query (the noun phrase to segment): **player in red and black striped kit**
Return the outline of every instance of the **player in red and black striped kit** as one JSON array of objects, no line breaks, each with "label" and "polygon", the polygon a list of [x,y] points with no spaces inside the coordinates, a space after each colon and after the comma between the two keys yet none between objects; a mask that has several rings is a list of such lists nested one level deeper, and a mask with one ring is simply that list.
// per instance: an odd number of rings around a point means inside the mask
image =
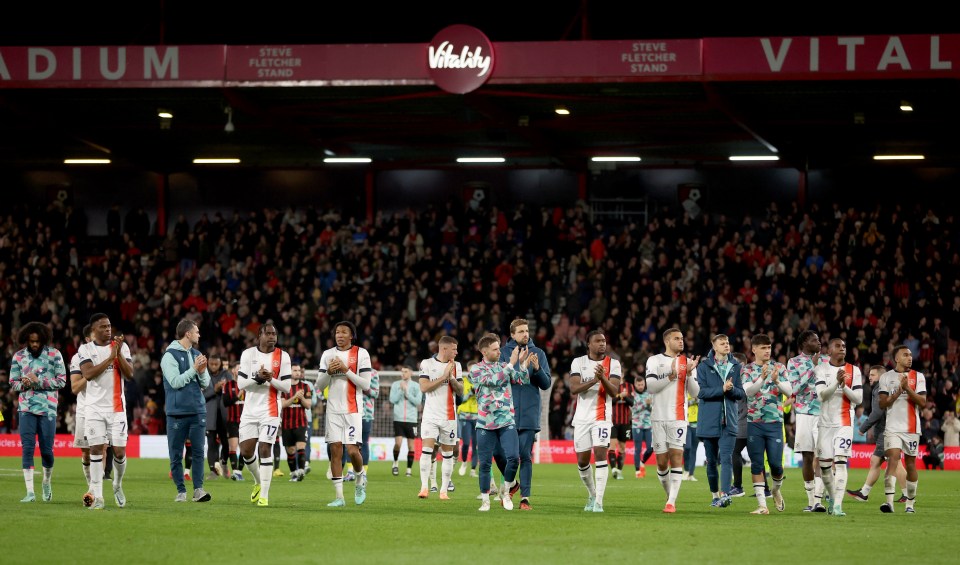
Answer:
[{"label": "player in red and black striped kit", "polygon": [[292,384],[289,392],[283,394],[282,407],[282,440],[287,453],[287,460],[291,475],[291,482],[302,481],[305,475],[307,424],[307,412],[312,406],[312,390],[303,380],[303,369],[301,364],[292,364],[291,369]]},{"label": "player in red and black striped kit", "polygon": [[608,452],[608,462],[611,469],[611,473],[615,479],[623,479],[622,470],[625,456],[626,442],[630,439],[632,423],[632,417],[631,408],[634,403],[634,388],[628,379],[623,379],[620,384],[617,396],[613,398],[613,410],[610,448]]},{"label": "player in red and black striped kit", "polygon": [[243,459],[238,457],[239,443],[239,426],[244,404],[244,391],[239,390],[237,379],[239,364],[234,364],[230,370],[231,377],[225,381],[222,391],[222,401],[227,410],[227,422],[228,452],[232,471],[231,480],[243,480],[242,470],[243,466]]}]

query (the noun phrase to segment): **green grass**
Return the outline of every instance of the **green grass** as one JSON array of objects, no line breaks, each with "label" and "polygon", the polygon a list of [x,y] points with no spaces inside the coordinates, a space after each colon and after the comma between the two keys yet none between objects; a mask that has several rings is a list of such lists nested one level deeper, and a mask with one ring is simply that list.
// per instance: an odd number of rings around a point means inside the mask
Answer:
[{"label": "green grass", "polygon": [[[248,501],[253,481],[212,480],[205,485],[214,498],[209,504],[174,504],[175,488],[167,476],[167,463],[159,460],[130,460],[124,486],[128,501],[126,509],[116,509],[106,482],[107,510],[96,513],[82,508],[83,480],[78,458],[57,458],[53,502],[19,504],[24,491],[19,458],[0,458],[0,503],[5,513],[8,544],[0,553],[0,563],[284,563],[329,561],[331,553],[350,563],[557,563],[572,565],[591,562],[730,563],[914,561],[939,563],[955,561],[955,544],[945,532],[956,520],[960,473],[921,471],[916,515],[905,515],[901,504],[894,515],[881,514],[882,485],[865,504],[847,498],[845,519],[801,512],[806,500],[798,470],[789,470],[785,486],[787,511],[766,516],[748,515],[756,507],[753,498],[738,498],[729,509],[711,509],[703,468],[697,470],[700,482],[683,482],[676,515],[661,514],[665,496],[653,472],[640,481],[632,477],[608,483],[604,515],[581,512],[586,497],[574,465],[541,465],[534,468],[533,512],[505,511],[497,505],[487,514],[477,512],[477,479],[456,476],[452,501],[418,500],[419,478],[392,477],[388,463],[371,465],[367,502],[359,508],[352,503],[353,483],[346,483],[347,508],[327,509],[333,488],[323,476],[324,463],[316,463],[314,472],[301,483],[288,483],[288,476],[273,481],[269,508],[257,508]],[[864,471],[852,470],[849,478],[853,489],[863,483]]]}]

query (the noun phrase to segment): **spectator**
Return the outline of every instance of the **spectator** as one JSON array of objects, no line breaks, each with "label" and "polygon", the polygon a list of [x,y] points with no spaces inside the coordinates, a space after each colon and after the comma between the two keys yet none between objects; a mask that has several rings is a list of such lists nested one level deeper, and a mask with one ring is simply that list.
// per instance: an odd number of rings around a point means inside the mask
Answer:
[{"label": "spectator", "polygon": [[946,447],[960,447],[960,420],[957,419],[955,411],[948,411],[944,413],[944,418],[941,430],[943,434],[943,445]]},{"label": "spectator", "polygon": [[932,442],[928,446],[928,453],[923,458],[924,465],[926,470],[935,469],[944,470],[944,448],[943,443],[939,436],[934,436]]},{"label": "spectator", "polygon": [[556,379],[551,391],[549,415],[548,414],[550,434],[550,439],[557,440],[565,439],[563,430],[567,417],[566,410],[570,401],[569,392],[566,388],[563,379]]},{"label": "spectator", "polygon": [[939,419],[936,418],[932,408],[925,408],[922,413],[922,434],[925,442],[929,447],[934,437],[939,437],[941,425]]}]

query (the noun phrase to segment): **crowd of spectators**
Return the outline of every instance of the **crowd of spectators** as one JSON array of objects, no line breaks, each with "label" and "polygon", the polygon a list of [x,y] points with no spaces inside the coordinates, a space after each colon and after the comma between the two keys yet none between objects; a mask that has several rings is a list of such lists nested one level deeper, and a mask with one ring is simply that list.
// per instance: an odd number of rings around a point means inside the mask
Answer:
[{"label": "crowd of spectators", "polygon": [[[68,361],[80,345],[80,330],[93,312],[106,312],[133,352],[135,375],[127,390],[130,415],[163,421],[163,390],[158,361],[181,318],[195,319],[201,331],[201,349],[235,361],[268,319],[277,325],[280,345],[308,369],[315,368],[322,351],[333,346],[332,327],[340,319],[353,320],[377,370],[413,366],[429,355],[428,343],[447,333],[469,345],[489,330],[505,335],[512,318],[528,317],[534,342],[547,352],[554,376],[564,376],[573,358],[584,353],[586,332],[597,327],[607,331],[609,347],[630,375],[642,374],[647,356],[661,351],[660,330],[674,325],[683,329],[692,354],[707,354],[711,334],[727,333],[735,350],[750,354],[750,334],[769,332],[781,362],[797,352],[796,336],[807,328],[818,331],[824,344],[834,336],[847,340],[850,360],[864,367],[891,364],[889,352],[900,342],[911,347],[916,368],[927,375],[930,414],[926,436],[941,435],[939,421],[957,409],[957,351],[951,332],[960,332],[960,257],[953,213],[893,204],[863,210],[817,203],[807,206],[770,204],[759,213],[686,215],[676,206],[655,209],[645,224],[591,216],[588,204],[575,201],[563,208],[464,206],[452,200],[425,209],[378,213],[371,222],[316,207],[225,211],[203,216],[192,225],[181,215],[164,238],[154,235],[142,210],[110,210],[110,236],[90,239],[78,217],[53,204],[46,212],[14,207],[0,219],[0,339],[4,368],[9,367],[17,328],[32,320],[50,324],[56,345]],[[570,396],[562,389],[551,394],[551,421],[570,423]],[[0,373],[4,426],[13,423],[15,396]],[[72,394],[62,392],[60,430],[72,426]],[[477,357],[470,345],[461,346],[462,361]]]}]

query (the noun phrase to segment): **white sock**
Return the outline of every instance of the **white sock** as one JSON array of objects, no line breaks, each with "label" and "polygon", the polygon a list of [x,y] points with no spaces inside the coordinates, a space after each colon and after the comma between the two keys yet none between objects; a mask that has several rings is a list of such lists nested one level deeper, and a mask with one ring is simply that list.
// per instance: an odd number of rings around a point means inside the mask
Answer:
[{"label": "white sock", "polygon": [[244,461],[245,467],[251,472],[255,484],[260,484],[259,462],[256,454],[255,453],[251,460],[244,457]]},{"label": "white sock", "polygon": [[441,485],[443,490],[447,489],[450,483],[455,465],[455,461],[453,453],[443,454],[442,471],[442,478]]},{"label": "white sock", "polygon": [[816,502],[821,504],[825,487],[823,482],[822,477],[815,477],[814,481],[815,485],[815,489],[814,493]]},{"label": "white sock", "polygon": [[437,463],[436,459],[431,459],[429,471],[429,477],[431,489],[432,488],[438,487],[436,477]]},{"label": "white sock", "polygon": [[766,508],[767,506],[765,494],[765,487],[763,483],[754,483],[754,489],[756,497],[759,507]]},{"label": "white sock", "polygon": [[89,471],[91,475],[90,485],[90,492],[96,498],[103,498],[102,488],[104,469],[102,455],[97,456],[91,455]]},{"label": "white sock", "polygon": [[490,500],[490,496],[489,492],[487,493],[481,493],[482,498],[482,502],[489,504]]},{"label": "white sock", "polygon": [[909,508],[913,508],[914,506],[918,483],[918,481],[911,481],[907,480],[906,483],[907,498],[906,505]]},{"label": "white sock", "polygon": [[814,495],[815,487],[815,481],[804,481],[804,486],[808,500],[808,506],[813,507],[815,503],[815,493]]},{"label": "white sock", "polygon": [[578,470],[582,481],[588,492],[589,496],[594,497],[596,496],[596,489],[593,476],[589,463],[585,468],[578,466]]},{"label": "white sock", "polygon": [[834,504],[835,508],[840,508],[842,505],[842,501],[846,493],[846,489],[848,477],[848,469],[846,461],[838,461],[835,469],[834,486]]},{"label": "white sock", "polygon": [[43,471],[43,476],[42,480],[43,484],[49,485],[51,483],[53,468],[42,467]]},{"label": "white sock", "polygon": [[124,458],[121,460],[114,458],[114,476],[113,481],[114,485],[118,487],[121,486],[123,477],[124,477],[126,466],[126,459],[124,455]]},{"label": "white sock", "polygon": [[364,469],[357,473],[356,474],[356,481],[358,486],[366,486],[367,482],[367,476],[366,469]]},{"label": "white sock", "polygon": [[821,466],[821,476],[823,481],[824,487],[824,492],[829,494],[832,497],[834,494],[834,478],[833,476],[832,463],[830,467],[825,467]]},{"label": "white sock", "polygon": [[422,450],[419,461],[421,484],[421,490],[426,490],[428,489],[431,470],[432,465],[431,464],[432,451]]},{"label": "white sock", "polygon": [[344,499],[343,490],[343,477],[333,477],[332,482],[334,486],[335,492],[335,499]]},{"label": "white sock", "polygon": [[885,492],[886,502],[892,506],[894,502],[894,498],[896,491],[896,476],[886,475],[884,478]]},{"label": "white sock", "polygon": [[670,472],[668,497],[667,504],[675,504],[682,482],[683,473],[682,468],[672,468]]},{"label": "white sock", "polygon": [[871,491],[873,487],[872,486],[865,483],[861,488],[860,490],[862,494],[866,497],[868,496]]},{"label": "white sock", "polygon": [[782,483],[784,478],[782,477],[778,479],[777,478],[773,478],[771,493],[776,493],[781,491]]},{"label": "white sock", "polygon": [[88,486],[88,491],[90,487],[91,472],[90,471],[90,462],[84,463],[82,461],[82,468],[85,479]]},{"label": "white sock", "polygon": [[658,469],[657,474],[662,487],[664,490],[665,494],[669,495],[670,490],[669,481],[670,473],[669,469],[662,471]]},{"label": "white sock", "polygon": [[596,504],[602,506],[603,498],[609,474],[608,461],[601,461],[596,463],[595,468],[595,484],[596,494],[595,496]]},{"label": "white sock", "polygon": [[26,487],[26,493],[30,494],[35,492],[34,485],[34,468],[29,468],[27,469],[23,469],[23,474]]},{"label": "white sock", "polygon": [[260,497],[264,499],[269,499],[269,491],[272,479],[273,469],[273,460],[268,460],[259,465],[259,471],[261,490]]}]

